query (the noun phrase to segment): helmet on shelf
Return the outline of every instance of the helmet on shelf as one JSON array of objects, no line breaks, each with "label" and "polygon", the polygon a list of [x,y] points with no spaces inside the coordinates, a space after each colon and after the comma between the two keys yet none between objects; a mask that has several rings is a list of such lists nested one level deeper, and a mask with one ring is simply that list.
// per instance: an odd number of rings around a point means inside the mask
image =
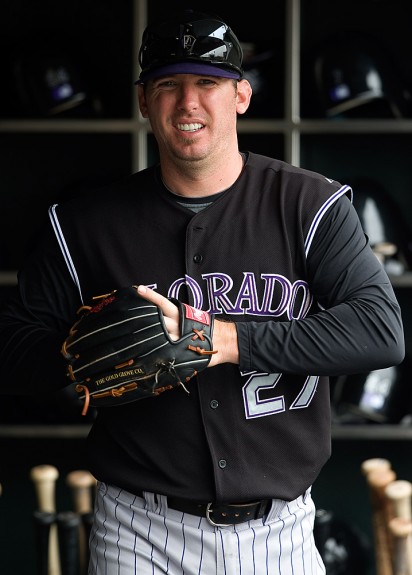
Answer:
[{"label": "helmet on shelf", "polygon": [[199,73],[205,73],[208,69],[208,74],[238,79],[243,76],[242,62],[243,53],[239,40],[229,26],[224,23],[218,16],[195,10],[184,10],[168,19],[162,19],[147,26],[143,33],[141,47],[139,53],[139,62],[141,69],[140,77],[137,83],[142,83],[149,78],[160,74],[165,66],[173,74],[173,66],[177,66],[175,73],[185,73],[185,64],[189,73],[196,73],[197,65],[201,67]]},{"label": "helmet on shelf", "polygon": [[14,83],[21,112],[29,116],[40,117],[64,116],[79,117],[98,117],[101,112],[101,101],[92,92],[85,78],[86,74],[72,58],[66,54],[39,49],[16,59],[14,63]]},{"label": "helmet on shelf", "polygon": [[321,106],[326,116],[333,117],[341,115],[345,117],[404,117],[411,114],[411,95],[395,72],[389,61],[386,53],[373,42],[365,37],[360,37],[348,34],[335,36],[332,40],[325,42],[314,58],[314,79]]},{"label": "helmet on shelf", "polygon": [[403,363],[397,366],[374,370],[365,373],[353,374],[339,377],[332,387],[332,404],[336,421],[342,423],[399,423],[405,418],[410,417],[412,404],[412,392],[409,384],[407,368],[411,366],[406,358]]},{"label": "helmet on shelf", "polygon": [[399,275],[406,271],[412,270],[412,240],[401,210],[395,201],[382,185],[370,178],[357,178],[352,182],[353,192],[353,204],[357,212],[364,231],[375,254],[381,262],[388,273],[395,275]]},{"label": "helmet on shelf", "polygon": [[248,118],[282,118],[283,110],[283,91],[278,89],[278,78],[282,76],[283,70],[282,66],[283,56],[281,46],[277,45],[273,40],[270,46],[261,46],[257,43],[253,42],[242,42],[244,78],[250,82],[253,92],[253,97],[248,108]]}]

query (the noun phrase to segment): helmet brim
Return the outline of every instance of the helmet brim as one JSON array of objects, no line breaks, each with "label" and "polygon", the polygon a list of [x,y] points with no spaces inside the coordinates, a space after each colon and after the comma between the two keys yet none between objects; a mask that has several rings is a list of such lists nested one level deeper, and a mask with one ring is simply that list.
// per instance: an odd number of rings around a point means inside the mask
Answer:
[{"label": "helmet brim", "polygon": [[142,71],[138,79],[134,84],[143,84],[148,80],[170,75],[181,74],[192,74],[202,76],[206,76],[219,77],[239,80],[241,77],[240,73],[234,70],[230,70],[221,66],[217,65],[196,62],[194,61],[185,61],[181,62],[168,64],[150,69],[146,71]]}]

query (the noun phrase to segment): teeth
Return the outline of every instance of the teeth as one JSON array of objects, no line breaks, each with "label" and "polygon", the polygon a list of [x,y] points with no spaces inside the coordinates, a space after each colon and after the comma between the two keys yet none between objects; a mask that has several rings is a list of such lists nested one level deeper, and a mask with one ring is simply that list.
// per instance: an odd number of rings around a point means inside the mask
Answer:
[{"label": "teeth", "polygon": [[198,130],[202,128],[202,124],[198,123],[192,123],[190,124],[178,124],[178,129],[184,131],[194,131]]}]

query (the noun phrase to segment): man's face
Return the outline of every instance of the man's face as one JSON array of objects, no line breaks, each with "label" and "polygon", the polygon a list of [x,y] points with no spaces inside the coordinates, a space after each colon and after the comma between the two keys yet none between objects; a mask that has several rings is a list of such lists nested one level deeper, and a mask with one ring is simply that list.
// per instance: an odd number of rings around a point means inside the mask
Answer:
[{"label": "man's face", "polygon": [[251,92],[250,85],[246,80],[236,81],[224,78],[189,74],[177,74],[150,80],[145,88],[139,86],[139,104],[142,115],[148,118],[159,146],[160,155],[171,155],[176,160],[195,161],[223,153],[236,139],[236,128],[237,114],[245,112],[249,104]]}]

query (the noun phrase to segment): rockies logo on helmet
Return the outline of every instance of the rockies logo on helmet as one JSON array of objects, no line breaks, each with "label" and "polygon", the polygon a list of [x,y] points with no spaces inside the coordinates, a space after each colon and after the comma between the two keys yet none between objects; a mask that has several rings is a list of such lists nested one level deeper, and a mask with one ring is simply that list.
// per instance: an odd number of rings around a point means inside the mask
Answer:
[{"label": "rockies logo on helmet", "polygon": [[185,34],[182,39],[182,42],[184,50],[188,52],[190,54],[197,39],[193,36],[188,34]]}]

